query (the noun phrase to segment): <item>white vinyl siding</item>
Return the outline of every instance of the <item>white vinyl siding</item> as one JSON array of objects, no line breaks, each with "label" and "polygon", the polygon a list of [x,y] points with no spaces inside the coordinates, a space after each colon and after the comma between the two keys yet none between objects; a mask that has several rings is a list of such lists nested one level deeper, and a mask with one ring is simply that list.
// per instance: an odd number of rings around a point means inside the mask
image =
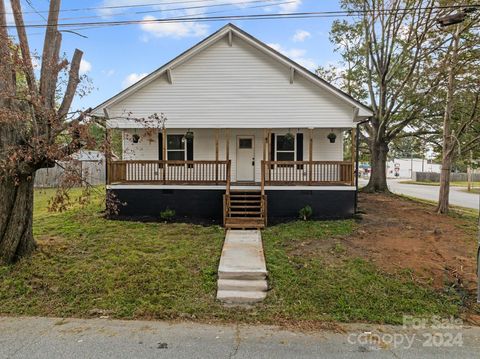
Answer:
[{"label": "white vinyl siding", "polygon": [[[159,153],[158,134],[147,136],[143,130],[128,129],[123,131],[123,150],[122,159],[129,160],[159,160]],[[313,129],[313,148],[312,155],[314,161],[339,161],[343,160],[343,129],[332,129],[337,136],[336,143],[330,143],[327,136],[331,129]],[[259,182],[261,174],[261,162],[263,158],[263,141],[264,129],[231,129],[230,132],[229,148],[230,158],[232,162],[232,180],[236,182],[236,145],[238,136],[254,136],[255,160],[255,181]],[[215,160],[215,129],[191,129],[194,135],[194,160]],[[225,130],[219,130],[219,160],[226,160],[226,151]],[[303,155],[304,160],[308,160],[309,131],[306,129],[296,129],[293,132],[294,136],[297,132],[303,133],[304,138],[303,142]],[[167,134],[181,134],[186,132],[186,130],[178,129],[167,129]],[[288,129],[278,129],[273,128],[271,132],[279,135],[283,135],[287,133]],[[131,138],[134,133],[140,134],[140,141],[136,144],[132,142]]]},{"label": "white vinyl siding", "polygon": [[[169,84],[165,74],[107,109],[111,118],[121,117],[146,118],[155,113],[164,113],[167,118],[167,128],[290,128],[295,127],[310,128],[353,128],[354,107],[313,83],[296,72],[293,83],[290,83],[290,69],[238,37],[234,36],[232,47],[223,39],[211,45],[171,71],[173,83]],[[129,128],[138,127],[139,123],[133,120],[120,119],[109,122],[112,127]]]}]

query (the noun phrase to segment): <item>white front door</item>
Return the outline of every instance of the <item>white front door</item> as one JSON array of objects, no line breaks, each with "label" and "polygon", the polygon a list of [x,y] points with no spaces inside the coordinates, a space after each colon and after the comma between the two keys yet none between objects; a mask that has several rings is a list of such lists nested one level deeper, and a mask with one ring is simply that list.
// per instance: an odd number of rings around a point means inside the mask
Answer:
[{"label": "white front door", "polygon": [[254,136],[237,136],[236,166],[236,177],[237,181],[244,181],[255,182],[255,163],[254,140]]}]

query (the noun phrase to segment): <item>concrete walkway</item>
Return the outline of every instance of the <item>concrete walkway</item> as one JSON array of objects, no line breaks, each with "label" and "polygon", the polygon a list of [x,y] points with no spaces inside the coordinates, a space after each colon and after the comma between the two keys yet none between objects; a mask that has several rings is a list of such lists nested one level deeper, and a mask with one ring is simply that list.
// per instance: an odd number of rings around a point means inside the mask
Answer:
[{"label": "concrete walkway", "polygon": [[[453,343],[449,335],[440,335],[438,330],[410,331],[398,327],[361,324],[343,325],[343,332],[322,331],[307,333],[284,330],[269,326],[252,326],[232,324],[226,325],[209,325],[194,323],[175,323],[148,321],[126,321],[101,319],[15,318],[0,318],[0,358],[11,359],[78,359],[105,359],[109,358],[122,359],[166,358],[173,359],[196,358],[328,358],[336,359],[345,358],[433,358],[478,358],[480,351],[480,329],[476,327],[446,331],[459,339]],[[431,340],[433,332],[435,340]]]},{"label": "concrete walkway", "polygon": [[267,275],[266,265],[264,255],[260,230],[228,230],[226,236],[221,256],[218,272],[218,286],[217,299],[229,304],[248,304],[260,301],[266,297],[267,285],[266,279]]}]

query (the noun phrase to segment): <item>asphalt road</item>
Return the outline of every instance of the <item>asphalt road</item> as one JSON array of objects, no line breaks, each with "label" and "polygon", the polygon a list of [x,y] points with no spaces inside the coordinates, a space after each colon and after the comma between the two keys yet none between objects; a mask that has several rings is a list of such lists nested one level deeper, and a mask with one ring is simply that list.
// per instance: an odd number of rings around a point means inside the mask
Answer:
[{"label": "asphalt road", "polygon": [[[396,180],[394,179],[388,179],[388,185],[390,190],[394,193],[411,196],[418,198],[438,202],[439,186],[408,184],[399,183],[407,179]],[[478,194],[465,192],[465,188],[457,187],[450,187],[450,204],[454,205],[478,210],[480,205],[480,195]],[[359,183],[361,187],[366,185],[368,181],[364,179],[360,179]]]},{"label": "asphalt road", "polygon": [[430,329],[420,331],[406,330],[401,327],[383,326],[374,326],[365,324],[349,325],[344,333],[327,331],[311,333],[304,333],[281,330],[275,327],[234,325],[210,325],[190,323],[174,323],[146,321],[120,321],[104,319],[7,318],[0,317],[0,358],[54,359],[59,358],[113,358],[118,359],[131,358],[334,358],[478,358],[480,351],[480,328],[476,327],[442,331]]},{"label": "asphalt road", "polygon": [[[405,180],[388,180],[388,184],[391,191],[395,193],[433,201],[438,201],[439,186],[405,184],[399,183]],[[480,195],[472,193],[465,192],[465,188],[457,187],[450,187],[450,204],[475,209],[479,209]]]}]

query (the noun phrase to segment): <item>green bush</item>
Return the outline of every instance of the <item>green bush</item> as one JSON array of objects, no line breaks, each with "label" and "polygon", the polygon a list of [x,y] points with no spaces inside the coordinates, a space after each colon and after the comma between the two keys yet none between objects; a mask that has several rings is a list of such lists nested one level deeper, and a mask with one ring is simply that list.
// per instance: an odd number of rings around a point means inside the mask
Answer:
[{"label": "green bush", "polygon": [[309,219],[312,216],[313,212],[312,208],[308,205],[299,210],[299,218],[304,220],[305,221]]},{"label": "green bush", "polygon": [[160,216],[162,220],[168,221],[172,220],[175,216],[176,214],[175,210],[170,209],[167,207],[164,211],[160,212]]}]

